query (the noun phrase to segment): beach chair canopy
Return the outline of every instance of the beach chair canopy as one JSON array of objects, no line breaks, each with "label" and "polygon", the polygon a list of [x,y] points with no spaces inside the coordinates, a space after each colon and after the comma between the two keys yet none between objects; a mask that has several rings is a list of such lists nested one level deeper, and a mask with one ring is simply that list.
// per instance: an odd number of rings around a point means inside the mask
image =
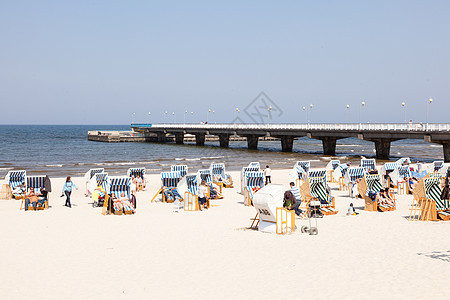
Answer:
[{"label": "beach chair canopy", "polygon": [[248,166],[248,167],[252,168],[256,168],[260,169],[260,163],[258,162],[250,162]]},{"label": "beach chair canopy", "polygon": [[85,173],[84,178],[86,182],[90,181],[90,179],[95,175],[93,174],[100,173],[104,172],[104,168],[94,168],[96,169],[91,169]]},{"label": "beach chair canopy", "polygon": [[32,187],[33,187],[37,193],[41,191],[41,189],[45,189],[48,193],[52,191],[50,178],[46,175],[42,175],[40,176],[27,176],[26,180],[27,182],[26,187],[27,185],[27,192],[31,186]]},{"label": "beach chair canopy", "polygon": [[397,168],[402,165],[403,164],[401,164],[397,162],[388,162],[384,164],[384,167],[386,171],[392,171],[396,169]]},{"label": "beach chair canopy", "polygon": [[95,173],[93,177],[91,178],[87,184],[87,187],[88,193],[93,193],[94,190],[99,186],[100,186],[104,189],[106,193],[109,193],[109,188],[110,188],[108,180],[109,180],[108,173],[103,172],[101,173]]},{"label": "beach chair canopy", "polygon": [[259,172],[260,170],[260,168],[258,167],[243,167],[241,171],[241,178],[240,176],[241,182],[241,193],[243,193],[246,185],[246,173],[251,172]]},{"label": "beach chair canopy", "polygon": [[213,176],[221,176],[219,177],[224,178],[226,177],[225,172],[225,164],[223,163],[213,163],[210,165],[210,169]]},{"label": "beach chair canopy", "polygon": [[328,170],[324,169],[320,169],[318,170],[310,170],[308,173],[308,177],[320,177],[320,178],[324,177],[326,181],[326,171]]},{"label": "beach chair canopy", "polygon": [[184,177],[188,172],[188,166],[186,165],[173,165],[171,166],[171,170],[172,172],[176,171],[180,172],[181,176]]},{"label": "beach chair canopy", "polygon": [[379,192],[383,188],[380,175],[376,174],[369,174],[365,175],[365,178],[367,185],[368,190],[374,192]]},{"label": "beach chair canopy", "polygon": [[333,173],[333,178],[336,180],[334,181],[338,181],[340,177],[344,177],[349,167],[347,164],[339,164],[339,166],[335,169]]},{"label": "beach chair canopy", "polygon": [[129,177],[134,176],[136,178],[138,174],[141,178],[143,178],[145,177],[145,168],[129,168],[127,172],[127,174]]},{"label": "beach chair canopy", "polygon": [[434,168],[440,170],[444,165],[444,161],[434,161],[433,164],[434,164]]},{"label": "beach chair canopy", "polygon": [[123,192],[127,198],[130,198],[130,194],[131,178],[129,177],[119,176],[121,177],[111,177],[109,181],[109,187],[110,193],[114,193],[118,199],[119,198],[120,198],[121,193]]},{"label": "beach chair canopy", "polygon": [[365,169],[361,167],[350,167],[352,168],[348,168],[346,173],[344,176],[344,183],[348,185],[351,182],[356,182],[356,180],[362,178],[366,173]]},{"label": "beach chair canopy", "polygon": [[264,187],[264,173],[261,171],[255,171],[251,172],[247,172],[245,175],[246,180],[245,181],[245,186],[250,189],[257,187],[261,188]]},{"label": "beach chair canopy", "polygon": [[199,195],[198,194],[199,179],[197,175],[186,175],[185,178],[187,186],[187,190],[191,193],[195,195]]},{"label": "beach chair canopy", "polygon": [[450,209],[450,203],[448,199],[444,200],[441,200],[440,195],[441,197],[441,183],[439,178],[426,178],[425,177],[424,182],[426,197],[431,200],[435,201],[437,210],[446,210]]},{"label": "beach chair canopy", "polygon": [[368,159],[364,158],[362,159],[361,160],[360,167],[365,168],[363,169],[367,172],[371,170],[376,170],[376,164],[375,159]]},{"label": "beach chair canopy", "polygon": [[395,162],[398,163],[400,165],[406,164],[410,164],[411,162],[410,158],[408,157],[404,157],[399,159]]},{"label": "beach chair canopy", "polygon": [[310,161],[297,161],[295,165],[295,166],[299,166],[300,167],[307,173],[310,169]]},{"label": "beach chair canopy", "polygon": [[177,187],[178,184],[182,177],[180,171],[172,171],[170,172],[161,172],[161,187],[166,186],[164,187],[173,188]]},{"label": "beach chair canopy", "polygon": [[9,185],[11,189],[13,189],[19,185],[24,184],[26,184],[26,171],[24,170],[19,170],[17,171],[9,171],[6,176],[5,179],[5,180]]},{"label": "beach chair canopy", "polygon": [[411,177],[410,168],[410,167],[406,165],[404,166],[399,166],[390,173],[389,175],[394,185],[397,185],[399,178],[410,177]]},{"label": "beach chair canopy", "polygon": [[332,160],[327,164],[326,169],[327,170],[335,170],[340,165],[340,161],[338,160]]},{"label": "beach chair canopy", "polygon": [[207,184],[209,184],[213,182],[212,178],[212,174],[210,169],[202,169],[198,170],[197,174],[200,180],[200,182],[204,180]]}]

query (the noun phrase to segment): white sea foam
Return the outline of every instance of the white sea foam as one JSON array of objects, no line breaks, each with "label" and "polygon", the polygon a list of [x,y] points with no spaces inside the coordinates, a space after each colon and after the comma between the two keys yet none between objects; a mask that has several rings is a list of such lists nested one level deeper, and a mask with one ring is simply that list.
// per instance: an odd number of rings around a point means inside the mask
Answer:
[{"label": "white sea foam", "polygon": [[184,158],[175,158],[176,161],[180,161],[185,159]]},{"label": "white sea foam", "polygon": [[201,157],[201,159],[217,159],[224,158],[224,156],[213,156],[209,157]]},{"label": "white sea foam", "polygon": [[7,168],[0,168],[0,170],[11,170],[14,168],[10,168],[6,167]]},{"label": "white sea foam", "polygon": [[53,164],[55,165],[49,164],[51,165],[44,165],[47,167],[59,167],[59,168],[63,167],[63,164]]},{"label": "white sea foam", "polygon": [[184,159],[187,161],[200,161],[200,158],[192,158],[190,159]]}]

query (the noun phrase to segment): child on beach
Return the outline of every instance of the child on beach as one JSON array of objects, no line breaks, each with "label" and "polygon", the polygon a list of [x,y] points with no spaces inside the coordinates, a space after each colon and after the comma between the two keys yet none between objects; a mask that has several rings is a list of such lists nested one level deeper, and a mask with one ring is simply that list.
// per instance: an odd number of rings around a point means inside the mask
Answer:
[{"label": "child on beach", "polygon": [[358,215],[359,213],[358,214],[353,206],[353,203],[350,203],[350,205],[348,209],[347,215]]}]

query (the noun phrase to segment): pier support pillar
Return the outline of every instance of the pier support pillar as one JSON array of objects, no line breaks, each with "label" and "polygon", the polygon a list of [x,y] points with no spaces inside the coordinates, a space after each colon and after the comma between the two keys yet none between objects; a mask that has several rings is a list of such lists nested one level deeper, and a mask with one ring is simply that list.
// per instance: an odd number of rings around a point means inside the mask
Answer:
[{"label": "pier support pillar", "polygon": [[293,143],[294,137],[290,136],[282,136],[281,139],[282,152],[292,152],[293,148]]},{"label": "pier support pillar", "polygon": [[248,149],[252,150],[256,150],[258,145],[259,136],[255,135],[247,135],[246,137],[247,139]]},{"label": "pier support pillar", "polygon": [[175,133],[175,138],[176,144],[184,144],[184,133]]},{"label": "pier support pillar", "polygon": [[450,162],[450,141],[448,141],[440,143],[443,145],[444,161],[445,162]]},{"label": "pier support pillar", "polygon": [[380,138],[378,139],[371,139],[371,141],[375,142],[376,158],[378,159],[389,160],[390,154],[390,148],[392,139],[386,138]]},{"label": "pier support pillar", "polygon": [[196,141],[196,145],[199,146],[204,146],[205,142],[205,133],[195,133]]},{"label": "pier support pillar", "polygon": [[230,134],[219,134],[219,139],[220,147],[223,148],[228,148],[229,146],[229,140]]},{"label": "pier support pillar", "polygon": [[158,132],[157,135],[157,141],[161,143],[165,143],[166,141],[166,134],[163,132]]},{"label": "pier support pillar", "polygon": [[336,154],[336,144],[337,138],[335,137],[324,137],[322,138],[321,138],[323,149],[324,156],[325,155],[335,156]]}]

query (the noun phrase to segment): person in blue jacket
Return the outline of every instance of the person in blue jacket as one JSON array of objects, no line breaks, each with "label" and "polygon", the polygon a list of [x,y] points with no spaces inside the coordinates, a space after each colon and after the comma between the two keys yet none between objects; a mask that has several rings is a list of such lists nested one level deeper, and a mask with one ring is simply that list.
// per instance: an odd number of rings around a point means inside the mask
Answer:
[{"label": "person in blue jacket", "polygon": [[68,175],[64,184],[61,197],[66,196],[66,199],[65,206],[71,208],[70,198],[73,187],[74,188],[78,190],[78,189],[75,184],[71,181],[71,177],[69,176]]}]

